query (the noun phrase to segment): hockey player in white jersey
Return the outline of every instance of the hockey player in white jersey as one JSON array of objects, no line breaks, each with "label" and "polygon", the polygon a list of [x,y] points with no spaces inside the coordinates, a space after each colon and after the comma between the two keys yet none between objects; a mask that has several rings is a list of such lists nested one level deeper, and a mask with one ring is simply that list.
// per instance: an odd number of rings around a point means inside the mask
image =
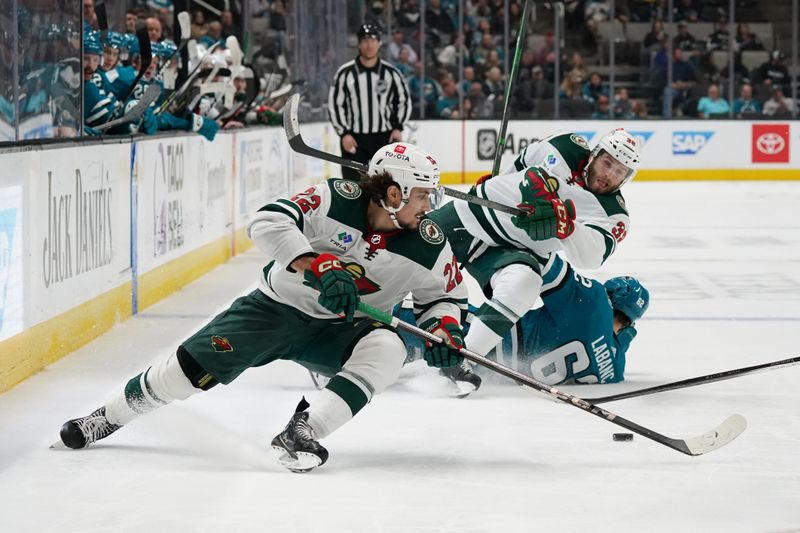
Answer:
[{"label": "hockey player in white jersey", "polygon": [[[635,175],[640,163],[638,141],[620,127],[602,137],[592,150],[579,134],[569,133],[554,135],[529,146],[503,175],[482,178],[470,192],[475,195],[508,205],[526,208],[530,215],[517,217],[470,203],[454,201],[431,213],[430,217],[443,228],[461,266],[476,278],[487,298],[474,319],[465,340],[470,350],[485,355],[499,343],[504,335],[536,302],[542,286],[541,269],[551,253],[561,251],[569,262],[577,268],[596,269],[602,265],[628,233],[630,222],[624,199],[619,189]],[[444,371],[456,382],[477,388],[481,383],[470,371],[468,363],[463,361],[461,367]]]},{"label": "hockey player in white jersey", "polygon": [[303,398],[285,429],[272,440],[273,456],[291,471],[306,472],[326,462],[329,452],[318,442],[348,421],[375,396],[396,380],[406,357],[406,348],[397,333],[358,312],[359,301],[388,312],[411,291],[420,326],[444,338],[446,345],[426,346],[425,359],[434,367],[456,366],[462,359],[457,350],[464,345],[459,319],[467,304],[467,293],[452,251],[441,228],[423,215],[430,210],[429,195],[439,182],[439,167],[431,156],[410,144],[396,143],[380,149],[371,162],[371,172],[359,182],[332,178],[289,199],[280,199],[263,207],[248,226],[249,237],[272,260],[264,267],[258,289],[242,297],[178,347],[176,352],[129,380],[105,405],[87,416],[67,421],[60,430],[63,443],[70,448],[82,448],[107,436],[140,415],[177,399],[183,399],[221,383],[228,384],[248,368],[264,365],[278,359],[289,359],[332,378],[310,404]]}]

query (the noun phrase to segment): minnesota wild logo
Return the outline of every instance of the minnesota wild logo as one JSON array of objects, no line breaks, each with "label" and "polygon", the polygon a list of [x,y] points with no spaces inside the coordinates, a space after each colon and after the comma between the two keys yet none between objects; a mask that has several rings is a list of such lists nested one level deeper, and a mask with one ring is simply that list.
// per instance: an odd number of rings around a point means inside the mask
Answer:
[{"label": "minnesota wild logo", "polygon": [[437,224],[433,221],[429,219],[423,219],[419,227],[420,234],[424,240],[434,245],[442,243],[445,238],[444,234]]},{"label": "minnesota wild logo", "polygon": [[571,134],[570,136],[570,140],[576,144],[588,150],[589,148],[588,142],[587,142],[585,138],[580,135],[576,134]]},{"label": "minnesota wild logo", "polygon": [[374,293],[380,291],[381,287],[366,276],[364,266],[354,262],[348,263],[341,261],[344,268],[352,277],[358,289],[360,295]]},{"label": "minnesota wild logo", "polygon": [[361,194],[361,190],[359,185],[353,181],[345,180],[336,180],[333,185],[335,190],[342,196],[349,199],[354,199],[358,198]]},{"label": "minnesota wild logo", "polygon": [[211,343],[214,350],[218,352],[232,352],[233,348],[228,339],[225,337],[214,335],[211,339]]}]

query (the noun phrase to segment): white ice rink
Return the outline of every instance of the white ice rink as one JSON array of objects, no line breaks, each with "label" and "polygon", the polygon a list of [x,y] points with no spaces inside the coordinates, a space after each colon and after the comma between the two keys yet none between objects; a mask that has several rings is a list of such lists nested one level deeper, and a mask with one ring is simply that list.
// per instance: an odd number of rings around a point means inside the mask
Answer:
[{"label": "white ice rink", "polygon": [[[611,434],[622,429],[571,406],[548,402],[513,384],[490,383],[465,401],[448,398],[438,377],[431,373],[405,379],[378,397],[351,422],[323,442],[331,454],[328,464],[306,475],[291,474],[270,462],[267,443],[284,426],[301,396],[315,393],[304,369],[286,362],[250,370],[234,383],[169,406],[135,422],[85,451],[48,450],[64,420],[89,413],[150,361],[169,351],[237,296],[253,287],[263,263],[255,250],[237,258],[0,396],[0,532],[308,532],[701,532],[784,533],[800,531],[800,367],[792,367],[683,390],[607,404],[607,408],[639,424],[673,437],[691,437],[712,428],[732,412],[746,416],[750,427],[729,446],[702,457],[689,457],[638,436],[630,443],[612,442]],[[800,183],[633,183],[625,191],[634,226],[630,236],[597,277],[634,274],[648,286],[653,301],[629,352],[625,382],[617,385],[569,387],[574,395],[597,396],[799,355],[800,315]]]}]

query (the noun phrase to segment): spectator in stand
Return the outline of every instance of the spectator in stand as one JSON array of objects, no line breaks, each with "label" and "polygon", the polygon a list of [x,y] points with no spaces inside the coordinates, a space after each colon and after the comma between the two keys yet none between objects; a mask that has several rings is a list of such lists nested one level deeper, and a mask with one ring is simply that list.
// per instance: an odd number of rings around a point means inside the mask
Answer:
[{"label": "spectator in stand", "polygon": [[393,64],[406,80],[407,80],[413,75],[414,71],[414,66],[410,59],[411,52],[409,47],[400,49],[398,61]]},{"label": "spectator in stand", "polygon": [[[424,113],[424,117],[430,118],[435,115],[435,109],[436,103],[441,93],[439,85],[434,79],[429,76],[427,70],[424,77],[422,75],[422,62],[418,61],[414,66],[414,74],[408,80],[409,90],[411,97],[413,109],[417,110],[418,117],[422,118]],[[420,111],[419,106],[421,94],[424,108]]]},{"label": "spectator in stand", "polygon": [[623,87],[617,89],[613,102],[613,108],[614,118],[625,120],[635,118],[632,109],[632,101],[630,100],[628,90]]},{"label": "spectator in stand", "polygon": [[163,38],[162,26],[160,20],[155,17],[148,17],[145,22],[148,35],[151,42],[160,42]]},{"label": "spectator in stand", "polygon": [[225,10],[221,12],[220,21],[222,29],[221,34],[223,39],[227,39],[228,36],[238,36],[238,31],[234,24],[233,13],[229,10]]},{"label": "spectator in stand", "polygon": [[405,28],[418,29],[420,25],[420,8],[418,0],[402,0],[396,12],[396,19],[399,26]]},{"label": "spectator in stand", "polygon": [[577,51],[573,51],[570,57],[570,60],[567,66],[566,72],[574,72],[579,75],[583,79],[589,79],[589,72],[586,66],[585,67],[583,56]]},{"label": "spectator in stand", "polygon": [[199,39],[205,36],[208,32],[208,26],[206,23],[204,12],[200,10],[194,11],[192,22],[191,21],[190,34],[192,39]]},{"label": "spectator in stand", "polygon": [[392,42],[388,43],[387,48],[388,57],[389,61],[397,63],[400,57],[400,52],[404,49],[408,50],[409,62],[412,65],[418,61],[418,55],[411,45],[405,43],[405,35],[403,31],[399,30],[395,30],[392,37]]},{"label": "spectator in stand", "polygon": [[757,35],[749,30],[749,25],[746,23],[740,23],[737,25],[736,40],[736,44],[738,51],[764,50],[764,47]]},{"label": "spectator in stand", "polygon": [[760,114],[762,110],[761,102],[753,98],[753,89],[750,84],[744,83],[740,89],[740,95],[734,102],[734,114],[737,118],[741,118],[745,114]]},{"label": "spectator in stand", "polygon": [[730,110],[730,106],[727,100],[720,98],[719,85],[711,83],[707,90],[707,96],[700,98],[697,107],[698,115],[702,118],[711,118],[712,115],[727,114]]},{"label": "spectator in stand", "polygon": [[588,81],[583,85],[582,90],[584,98],[594,103],[597,101],[600,95],[606,96],[608,99],[609,93],[608,86],[602,80],[602,78],[598,72],[591,73]]},{"label": "spectator in stand", "polygon": [[579,73],[572,71],[570,71],[565,77],[560,86],[560,99],[568,101],[571,100],[581,100],[585,99],[582,91],[583,79]]},{"label": "spectator in stand", "polygon": [[[683,114],[682,106],[688,102],[690,98],[690,91],[696,80],[695,70],[691,63],[683,59],[683,52],[678,49],[673,50],[672,77],[672,85],[664,87],[663,104],[663,117],[670,118],[669,107],[670,98],[672,102],[672,111],[679,116]],[[666,79],[666,65],[664,65],[664,79]]]},{"label": "spectator in stand", "polygon": [[543,70],[540,65],[536,65],[531,68],[529,76],[521,77],[522,69],[516,85],[515,98],[513,101],[516,110],[524,114],[529,114],[534,112],[536,107],[536,101],[542,99],[552,99],[554,95],[554,89],[552,83],[544,79]]},{"label": "spectator in stand", "polygon": [[487,32],[482,35],[479,46],[474,49],[472,55],[473,61],[472,59],[473,64],[483,67],[486,60],[492,52],[497,52],[497,48],[494,42],[493,36]]},{"label": "spectator in stand", "polygon": [[487,98],[494,96],[498,101],[502,101],[505,91],[505,85],[500,68],[495,66],[489,69],[486,74],[486,78],[483,84],[483,91]]},{"label": "spectator in stand", "polygon": [[684,56],[688,55],[688,58],[696,67],[699,62],[699,59],[701,55],[697,41],[688,30],[687,24],[681,21],[677,26],[677,34],[673,39],[673,49],[679,49],[685,52]]},{"label": "spectator in stand", "polygon": [[610,16],[610,6],[608,0],[588,0],[585,5],[584,10],[584,18],[585,24],[591,35],[594,39],[595,44],[599,43],[599,28],[601,24],[608,21]]},{"label": "spectator in stand", "polygon": [[780,86],[785,89],[789,87],[789,83],[790,79],[788,70],[785,64],[785,55],[778,50],[774,50],[771,55],[769,61],[761,65],[755,72],[753,78],[755,83],[765,84],[771,86]]},{"label": "spectator in stand", "polygon": [[494,98],[490,99],[487,99],[483,91],[483,85],[479,82],[474,82],[470,88],[469,95],[475,114],[477,118],[494,118]]},{"label": "spectator in stand", "polygon": [[636,119],[641,119],[643,120],[648,118],[648,113],[646,105],[643,99],[633,99],[631,106],[631,112],[632,116],[629,118]]},{"label": "spectator in stand", "polygon": [[729,41],[730,35],[727,26],[727,20],[721,19],[715,23],[715,29],[709,36],[707,42],[706,51],[709,53],[716,50],[728,50]]},{"label": "spectator in stand", "polygon": [[610,112],[611,110],[609,97],[604,94],[599,94],[595,103],[595,107],[592,113],[591,118],[597,120],[603,120],[611,118]]},{"label": "spectator in stand", "polygon": [[135,10],[127,10],[125,16],[125,33],[133,34],[136,32],[136,28],[138,21],[138,16]]},{"label": "spectator in stand", "polygon": [[428,29],[431,33],[433,37],[433,46],[437,47],[443,43],[449,41],[455,29],[452,19],[441,7],[440,0],[428,0],[425,15],[425,22]]},{"label": "spectator in stand", "polygon": [[782,86],[780,85],[775,85],[772,89],[772,97],[763,104],[763,115],[779,118],[789,118],[795,110],[796,103],[790,98],[785,97]]},{"label": "spectator in stand", "polygon": [[93,30],[98,30],[98,24],[96,14],[94,8],[94,0],[83,0],[83,12],[84,22]]},{"label": "spectator in stand", "polygon": [[475,69],[471,66],[465,66],[463,72],[462,78],[461,85],[459,89],[462,94],[468,94],[470,89],[472,85],[475,81]]},{"label": "spectator in stand", "polygon": [[442,67],[446,68],[454,72],[458,66],[459,52],[464,59],[464,63],[468,65],[470,57],[469,51],[463,43],[463,35],[459,33],[454,33],[451,39],[451,43],[443,48],[442,49],[437,56],[437,58]]},{"label": "spectator in stand", "polygon": [[667,38],[667,35],[664,30],[663,21],[659,19],[652,20],[652,22],[650,30],[643,40],[643,46],[646,51],[658,51],[658,46],[661,40]]},{"label": "spectator in stand", "polygon": [[441,83],[442,93],[439,97],[436,103],[436,117],[445,119],[454,118],[459,118],[459,95],[456,84],[452,77],[448,76]]},{"label": "spectator in stand", "polygon": [[675,21],[697,22],[699,19],[699,12],[694,0],[676,0],[673,8]]},{"label": "spectator in stand", "polygon": [[222,39],[222,26],[219,20],[214,20],[208,23],[208,31],[206,35],[198,39],[197,42],[207,48],[209,48]]}]

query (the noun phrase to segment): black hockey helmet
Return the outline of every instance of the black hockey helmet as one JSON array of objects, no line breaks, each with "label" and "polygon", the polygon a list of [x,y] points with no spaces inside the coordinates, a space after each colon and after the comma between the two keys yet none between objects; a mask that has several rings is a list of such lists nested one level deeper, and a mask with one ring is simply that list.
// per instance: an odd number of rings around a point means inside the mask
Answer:
[{"label": "black hockey helmet", "polygon": [[365,38],[369,37],[373,37],[380,41],[381,39],[381,33],[379,28],[375,24],[369,23],[363,23],[359,28],[357,32],[357,37],[359,41]]}]

